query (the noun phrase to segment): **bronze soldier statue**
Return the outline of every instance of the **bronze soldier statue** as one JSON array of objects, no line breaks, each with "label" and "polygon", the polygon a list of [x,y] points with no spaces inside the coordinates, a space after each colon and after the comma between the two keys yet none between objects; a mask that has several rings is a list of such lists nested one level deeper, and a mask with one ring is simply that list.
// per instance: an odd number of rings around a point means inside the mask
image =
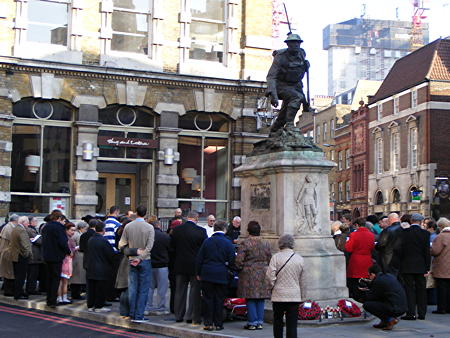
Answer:
[{"label": "bronze soldier statue", "polygon": [[303,41],[298,34],[294,34],[290,33],[284,42],[287,44],[288,48],[279,50],[273,52],[274,58],[273,63],[267,75],[267,89],[266,96],[271,96],[271,104],[277,108],[279,99],[283,100],[282,106],[280,110],[277,118],[271,128],[271,133],[273,133],[287,124],[292,126],[297,112],[303,103],[303,111],[309,111],[309,103],[305,97],[303,90],[302,80],[310,65],[306,58],[306,52],[299,46]]}]

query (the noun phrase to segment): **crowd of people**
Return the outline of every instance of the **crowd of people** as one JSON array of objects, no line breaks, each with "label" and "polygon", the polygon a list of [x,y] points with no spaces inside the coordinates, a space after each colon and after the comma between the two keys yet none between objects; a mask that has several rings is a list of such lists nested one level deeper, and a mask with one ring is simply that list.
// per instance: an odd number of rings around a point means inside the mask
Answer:
[{"label": "crowd of people", "polygon": [[374,327],[390,331],[398,322],[399,315],[404,320],[425,320],[428,305],[437,304],[437,309],[431,312],[438,314],[450,313],[450,248],[450,221],[446,218],[440,218],[437,222],[418,213],[399,215],[395,212],[385,216],[370,215],[366,218],[358,218],[352,221],[350,215],[344,214],[341,220],[331,223],[331,230],[337,249],[343,252],[346,258],[347,284],[351,298],[364,303],[365,309],[381,319]]},{"label": "crowd of people", "polygon": [[[55,307],[85,299],[88,311],[110,313],[112,302],[119,302],[119,314],[137,323],[146,322],[148,315],[174,314],[176,322],[186,322],[210,331],[223,329],[223,305],[226,297],[245,298],[247,307],[247,330],[263,330],[265,300],[272,299],[274,337],[282,337],[284,324],[289,337],[296,337],[298,305],[304,300],[305,288],[304,260],[294,249],[294,238],[287,234],[281,236],[278,243],[280,251],[272,256],[270,244],[260,236],[261,227],[257,221],[249,221],[246,230],[248,235],[241,239],[241,218],[236,216],[229,225],[209,214],[205,226],[198,225],[199,215],[192,211],[184,218],[179,208],[164,230],[156,216],[147,215],[147,209],[142,206],[122,216],[118,207],[112,206],[104,220],[87,216],[75,225],[58,210],[53,210],[39,227],[36,217],[11,215],[8,221],[0,229],[0,276],[3,280],[3,295],[25,300],[31,295],[46,294],[47,307]],[[331,230],[337,249],[344,253],[346,260],[347,281],[350,297],[363,303],[366,310],[382,320],[373,327],[389,330],[396,325],[400,316],[404,320],[425,320],[428,304],[437,304],[436,314],[450,313],[450,220],[442,217],[436,222],[417,213],[401,215],[392,213],[386,216],[353,219],[345,213],[339,221],[331,223]],[[170,299],[167,303],[167,294],[170,287]]]}]

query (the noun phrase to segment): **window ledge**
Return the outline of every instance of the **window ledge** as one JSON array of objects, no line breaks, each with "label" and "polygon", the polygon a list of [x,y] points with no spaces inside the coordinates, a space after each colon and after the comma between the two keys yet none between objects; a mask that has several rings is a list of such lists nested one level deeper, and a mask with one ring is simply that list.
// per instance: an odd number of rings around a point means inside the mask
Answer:
[{"label": "window ledge", "polygon": [[82,64],[82,52],[80,51],[68,50],[67,46],[56,45],[43,43],[27,42],[22,44],[14,46],[13,56],[18,57],[29,59],[38,59],[42,60],[60,62],[74,64]]},{"label": "window ledge", "polygon": [[239,79],[239,70],[228,67],[223,64],[219,62],[199,60],[188,60],[188,61],[181,63],[179,69],[180,74],[198,75],[200,76],[215,77],[233,79]]},{"label": "window ledge", "polygon": [[163,64],[149,58],[148,55],[142,54],[131,53],[121,52],[111,52],[108,54],[100,54],[100,66],[115,68],[120,68],[137,70],[150,71],[163,71]]}]

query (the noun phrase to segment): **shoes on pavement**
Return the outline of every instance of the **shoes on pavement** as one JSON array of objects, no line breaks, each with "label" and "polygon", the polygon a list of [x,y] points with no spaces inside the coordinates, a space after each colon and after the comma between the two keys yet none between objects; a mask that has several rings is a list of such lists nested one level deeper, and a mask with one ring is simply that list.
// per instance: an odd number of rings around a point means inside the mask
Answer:
[{"label": "shoes on pavement", "polygon": [[101,307],[103,308],[96,308],[95,307],[94,312],[99,313],[106,313],[111,312],[111,308],[105,307]]},{"label": "shoes on pavement", "polygon": [[88,312],[94,312],[94,308],[88,308]]},{"label": "shoes on pavement", "polygon": [[32,291],[27,293],[29,294],[27,295],[41,295],[41,293],[37,291]]},{"label": "shoes on pavement", "polygon": [[244,326],[244,329],[249,330],[256,330],[256,326],[254,325],[250,325],[248,324]]},{"label": "shoes on pavement", "polygon": [[263,328],[262,324],[258,324],[256,327],[257,330],[262,330]]},{"label": "shoes on pavement", "polygon": [[106,307],[110,307],[113,305],[111,303],[107,303],[105,302],[103,306]]},{"label": "shoes on pavement", "polygon": [[210,331],[214,331],[214,327],[212,326],[205,326],[204,325],[203,330]]},{"label": "shoes on pavement", "polygon": [[400,318],[403,320],[416,320],[416,317],[414,317],[416,316],[406,315]]},{"label": "shoes on pavement", "polygon": [[189,326],[196,327],[197,327],[201,325],[201,322],[194,322]]},{"label": "shoes on pavement", "polygon": [[387,322],[386,326],[381,329],[383,330],[392,330],[394,326],[398,323],[398,319],[397,318],[393,318],[393,319],[388,322]]},{"label": "shoes on pavement", "polygon": [[431,312],[434,314],[446,314],[446,311],[440,311],[436,310]]},{"label": "shoes on pavement", "polygon": [[417,319],[421,320],[425,320],[425,316],[418,316]]},{"label": "shoes on pavement", "polygon": [[192,322],[192,320],[186,320],[186,323],[191,324]]},{"label": "shoes on pavement", "polygon": [[382,328],[386,327],[387,323],[383,321],[380,321],[378,324],[374,324],[373,327],[378,329],[382,329]]},{"label": "shoes on pavement", "polygon": [[176,322],[177,323],[183,322],[183,319],[177,319],[175,320]]},{"label": "shoes on pavement", "polygon": [[141,319],[132,319],[131,322],[136,323],[145,323],[149,322],[149,319],[148,318],[145,318]]},{"label": "shoes on pavement", "polygon": [[225,328],[222,326],[215,326],[215,330],[218,331],[222,330]]},{"label": "shoes on pavement", "polygon": [[29,297],[25,295],[22,295],[18,297],[14,297],[15,300],[24,300],[29,299]]},{"label": "shoes on pavement", "polygon": [[48,307],[52,309],[56,309],[56,305],[54,304],[47,304],[47,308]]}]

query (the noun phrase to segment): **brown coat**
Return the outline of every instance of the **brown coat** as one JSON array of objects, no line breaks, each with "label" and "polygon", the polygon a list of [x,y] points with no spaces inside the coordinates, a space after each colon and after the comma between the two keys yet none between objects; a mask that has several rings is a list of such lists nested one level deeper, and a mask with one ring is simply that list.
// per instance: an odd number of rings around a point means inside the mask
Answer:
[{"label": "brown coat", "polygon": [[3,228],[0,234],[0,276],[9,279],[14,279],[13,263],[12,262],[9,249],[11,237],[12,230],[17,226],[10,222]]},{"label": "brown coat", "polygon": [[266,278],[266,273],[271,257],[271,252],[269,243],[258,236],[250,236],[239,245],[235,262],[236,267],[240,270],[238,283],[237,296],[241,298],[266,299],[270,297],[270,287],[269,282]]},{"label": "brown coat", "polygon": [[450,278],[450,231],[444,230],[433,240],[431,248],[431,255],[434,257],[432,261],[432,266],[431,270],[434,278]]},{"label": "brown coat", "polygon": [[9,249],[12,262],[18,262],[19,255],[25,258],[32,258],[32,253],[31,242],[28,234],[26,230],[22,225],[17,225],[13,230],[11,234],[11,239]]}]

